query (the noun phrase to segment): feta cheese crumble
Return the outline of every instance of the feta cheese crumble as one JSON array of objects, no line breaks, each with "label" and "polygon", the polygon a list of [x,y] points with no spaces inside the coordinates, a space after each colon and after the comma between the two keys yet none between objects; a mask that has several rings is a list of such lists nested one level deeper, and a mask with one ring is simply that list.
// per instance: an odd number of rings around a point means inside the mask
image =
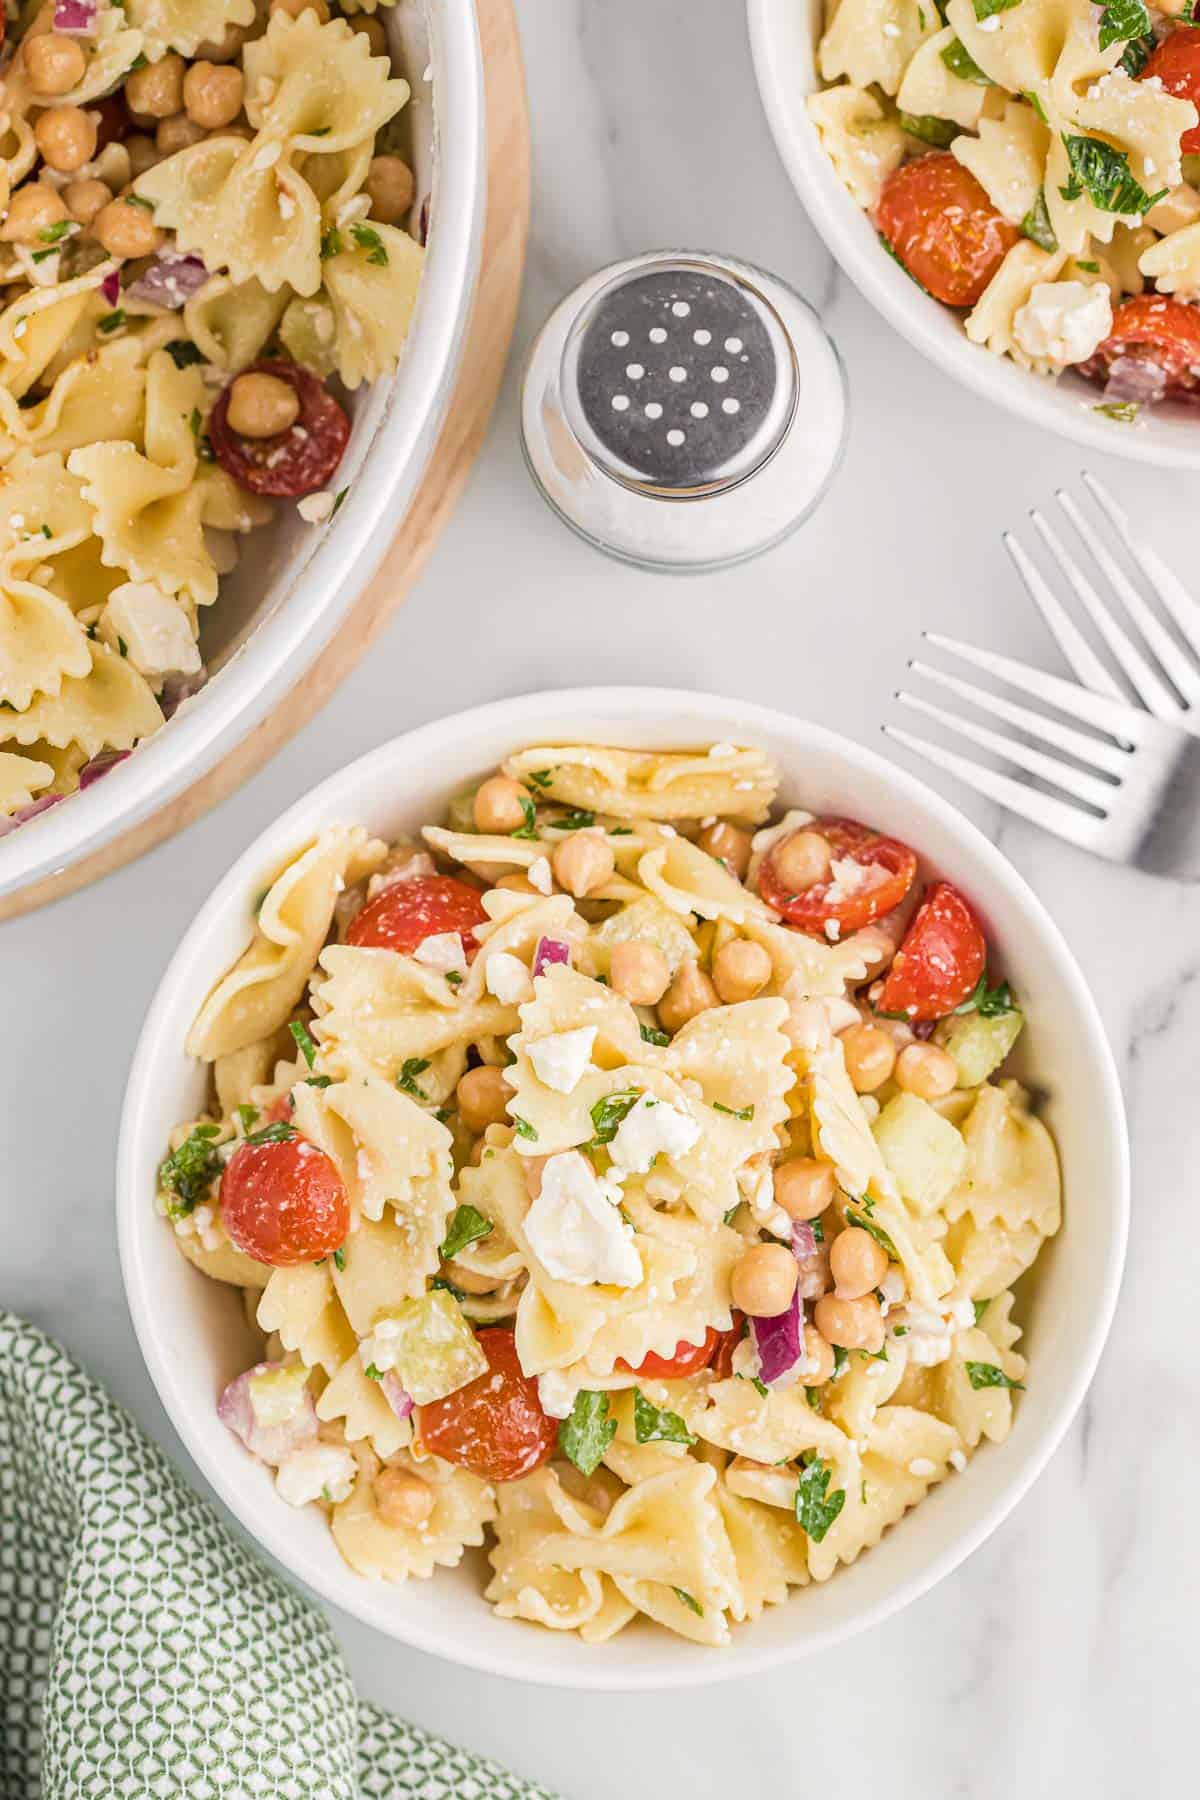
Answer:
[{"label": "feta cheese crumble", "polygon": [[590,1065],[591,1053],[597,1033],[597,1027],[582,1027],[551,1035],[527,1046],[529,1060],[538,1078],[544,1085],[562,1094],[571,1094]]},{"label": "feta cheese crumble", "polygon": [[318,1444],[294,1452],[286,1458],[277,1471],[276,1486],[281,1497],[292,1507],[301,1507],[323,1497],[334,1503],[347,1499],[353,1487],[356,1473],[355,1459],[349,1450],[340,1445]]},{"label": "feta cheese crumble", "polygon": [[577,1383],[562,1371],[549,1369],[538,1376],[537,1381],[540,1406],[548,1417],[564,1419],[570,1416],[578,1389]]},{"label": "feta cheese crumble", "polygon": [[659,1101],[644,1093],[622,1121],[609,1147],[612,1164],[618,1176],[648,1173],[659,1152],[672,1156],[684,1154],[694,1146],[701,1136],[701,1125],[687,1113],[667,1102]]},{"label": "feta cheese crumble", "polygon": [[535,1255],[552,1278],[574,1285],[602,1283],[628,1288],[639,1284],[644,1273],[631,1228],[623,1222],[618,1209],[621,1191],[617,1183],[599,1179],[589,1161],[577,1150],[552,1155],[543,1166],[540,1192],[525,1218],[525,1235]]},{"label": "feta cheese crumble", "polygon": [[152,686],[159,685],[169,673],[196,674],[203,665],[188,619],[178,601],[151,582],[124,582],[113,589],[100,616],[97,635],[113,649],[123,653]]},{"label": "feta cheese crumble", "polygon": [[461,978],[467,974],[467,962],[462,937],[459,932],[443,932],[429,935],[414,950],[414,960],[431,970],[444,974],[456,974]]},{"label": "feta cheese crumble", "polygon": [[539,892],[546,896],[551,895],[553,884],[553,877],[549,859],[544,855],[536,858],[527,870],[527,876],[532,886]]},{"label": "feta cheese crumble", "polygon": [[1014,335],[1019,347],[1033,359],[1049,361],[1063,367],[1086,361],[1111,332],[1113,315],[1109,289],[1103,281],[1088,283],[1072,280],[1034,285],[1029,300],[1014,313]]},{"label": "feta cheese crumble", "polygon": [[332,516],[337,496],[326,489],[303,496],[297,503],[297,511],[302,519],[309,523],[318,524],[325,522]]},{"label": "feta cheese crumble", "polygon": [[488,957],[485,965],[484,978],[487,991],[504,1005],[518,1005],[532,996],[533,989],[530,971],[520,959],[510,952],[498,951]]}]

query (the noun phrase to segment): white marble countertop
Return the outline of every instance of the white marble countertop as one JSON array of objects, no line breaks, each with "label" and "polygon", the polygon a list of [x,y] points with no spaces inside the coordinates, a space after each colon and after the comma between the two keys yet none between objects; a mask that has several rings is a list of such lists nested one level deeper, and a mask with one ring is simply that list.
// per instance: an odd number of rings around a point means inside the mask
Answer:
[{"label": "white marble countertop", "polygon": [[[142,1016],[170,952],[217,876],[266,823],[327,773],[405,727],[494,696],[579,683],[645,680],[720,690],[799,711],[875,746],[921,628],[939,628],[1053,663],[1053,654],[1002,552],[998,533],[1078,471],[1081,454],[961,392],[879,320],[832,265],[785,180],[758,106],[740,0],[520,0],[535,137],[534,227],[519,345],[573,282],[613,258],[664,246],[720,247],[779,270],[818,306],[848,363],[853,420],[849,454],[829,498],[799,535],[764,559],[726,574],[674,581],[615,565],[575,540],[534,493],[518,456],[513,372],[470,488],[423,581],[369,658],[306,731],[234,799],[132,868],[1,933],[0,1091],[5,1095],[0,1217],[7,1220],[0,1300],[62,1338],[194,1476],[154,1396],[125,1313],[112,1222],[112,1161],[125,1073]],[[1121,1066],[1135,1142],[1135,1223],[1122,1302],[1102,1370],[1068,1439],[1017,1513],[952,1579],[873,1634],[769,1677],[691,1694],[607,1697],[533,1691],[440,1664],[338,1616],[334,1619],[364,1693],[579,1800],[748,1791],[886,1793],[894,1800],[1006,1800],[1009,1794],[1153,1795],[1194,1779],[1199,1599],[1192,1509],[1196,1473],[1193,1298],[1200,1287],[1200,1245],[1187,1170],[1200,1155],[1193,1057],[1200,1049],[1196,907],[1183,890],[1091,862],[946,786],[1042,894],[1092,981]],[[1193,562],[1196,481],[1115,463],[1099,465],[1185,575]]]}]

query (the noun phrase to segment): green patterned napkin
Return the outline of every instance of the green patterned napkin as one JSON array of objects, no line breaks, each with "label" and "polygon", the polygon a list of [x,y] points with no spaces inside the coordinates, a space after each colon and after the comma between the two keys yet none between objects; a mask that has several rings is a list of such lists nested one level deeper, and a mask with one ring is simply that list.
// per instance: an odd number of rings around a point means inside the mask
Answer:
[{"label": "green patterned napkin", "polygon": [[240,1545],[127,1416],[59,1347],[21,1320],[0,1311],[0,1792],[6,1800],[356,1800],[551,1800],[546,1792],[357,1700],[326,1619]]}]

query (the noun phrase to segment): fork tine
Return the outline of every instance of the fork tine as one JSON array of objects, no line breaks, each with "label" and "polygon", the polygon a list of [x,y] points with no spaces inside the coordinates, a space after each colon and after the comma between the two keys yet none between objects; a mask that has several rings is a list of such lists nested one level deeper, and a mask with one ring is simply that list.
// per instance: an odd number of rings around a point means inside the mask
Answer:
[{"label": "fork tine", "polygon": [[895,696],[901,703],[936,720],[946,729],[989,751],[1093,808],[1105,817],[1118,794],[1117,788],[1036,749],[979,724],[946,712],[918,697],[901,690]]},{"label": "fork tine", "polygon": [[1029,821],[1087,850],[1102,853],[1102,822],[1072,804],[1047,795],[976,763],[967,758],[886,723],[882,729],[890,738],[954,776],[976,791]]},{"label": "fork tine", "polygon": [[1185,701],[1194,706],[1200,698],[1200,675],[1156,617],[1106,546],[1089,526],[1072,496],[1059,489],[1057,498],[1065,514],[1120,598],[1129,616],[1141,632],[1158,663]]},{"label": "fork tine", "polygon": [[1126,697],[1116,680],[1096,655],[1055,594],[1031,560],[1020,541],[1007,531],[1002,534],[1002,540],[1042,618],[1066,659],[1084,685],[1096,692],[1105,694],[1122,703]]},{"label": "fork tine", "polygon": [[977,648],[941,634],[924,633],[926,641],[992,674],[1014,687],[1034,696],[1068,716],[1087,723],[1106,733],[1119,743],[1138,743],[1145,737],[1145,716],[1134,707],[1002,655]]},{"label": "fork tine", "polygon": [[1180,710],[1179,702],[1171,693],[1109,611],[1096,590],[1043,515],[1035,509],[1030,514],[1032,522],[1077,597],[1146,708],[1159,718],[1176,718]]},{"label": "fork tine", "polygon": [[1134,538],[1123,510],[1100,481],[1085,469],[1082,478],[1100,509],[1112,525],[1127,551],[1151,584],[1165,608],[1196,655],[1200,658],[1200,608],[1155,552]]},{"label": "fork tine", "polygon": [[1030,736],[1063,751],[1088,767],[1101,769],[1118,779],[1123,779],[1128,770],[1129,753],[1031,710],[919,660],[910,660],[909,667],[912,671],[967,700],[970,704],[999,718]]}]

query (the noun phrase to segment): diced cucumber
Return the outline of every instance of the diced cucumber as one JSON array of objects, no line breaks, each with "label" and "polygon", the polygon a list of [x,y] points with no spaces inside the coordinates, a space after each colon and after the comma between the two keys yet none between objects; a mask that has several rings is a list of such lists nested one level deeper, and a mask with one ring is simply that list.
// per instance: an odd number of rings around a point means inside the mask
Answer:
[{"label": "diced cucumber", "polygon": [[247,1386],[250,1402],[256,1423],[264,1429],[285,1424],[298,1412],[308,1380],[309,1370],[301,1364],[296,1364],[269,1369],[249,1377]]},{"label": "diced cucumber", "polygon": [[1024,1024],[1024,1015],[1018,1010],[1014,1009],[991,1016],[975,1013],[941,1021],[934,1035],[935,1042],[951,1056],[957,1066],[959,1087],[966,1088],[978,1087],[1001,1065],[1016,1043]]},{"label": "diced cucumber", "polygon": [[[419,1406],[449,1395],[488,1370],[488,1361],[453,1296],[444,1289],[435,1289],[381,1315],[399,1329],[389,1329],[387,1336],[393,1366],[402,1386]],[[372,1332],[378,1332],[381,1319],[377,1319]]]},{"label": "diced cucumber", "polygon": [[903,1198],[923,1215],[937,1210],[964,1175],[968,1152],[960,1132],[923,1100],[904,1091],[887,1103],[872,1127],[886,1165],[896,1180]]}]

